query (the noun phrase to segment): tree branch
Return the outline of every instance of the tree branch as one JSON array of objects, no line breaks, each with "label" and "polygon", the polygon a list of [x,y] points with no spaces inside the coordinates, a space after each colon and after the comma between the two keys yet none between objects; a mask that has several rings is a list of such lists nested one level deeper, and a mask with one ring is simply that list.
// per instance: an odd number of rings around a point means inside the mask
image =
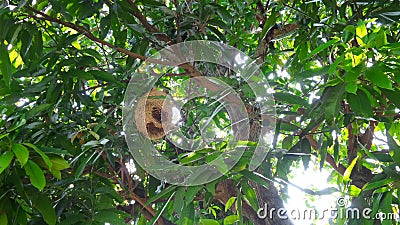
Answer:
[{"label": "tree branch", "polygon": [[332,155],[328,153],[327,152],[326,158],[325,160],[338,172],[342,175],[344,175],[346,169],[343,165],[339,163],[340,164],[336,164],[336,163]]},{"label": "tree branch", "polygon": [[[136,58],[142,60],[146,60],[151,59],[151,62],[164,65],[169,65],[168,62],[163,61],[149,58],[130,51],[126,49],[120,47],[116,47],[116,46],[106,41],[96,37],[87,29],[79,25],[61,20],[53,17],[31,7],[27,6],[28,9],[38,15],[33,15],[31,14],[27,16],[37,19],[48,21],[57,23],[70,28],[82,34],[88,38],[93,41],[107,46],[117,51],[125,54],[131,57]],[[193,77],[203,76],[198,72],[191,64],[185,63],[178,66],[184,69]],[[156,28],[150,28],[154,30]],[[152,27],[149,23],[148,25]],[[171,39],[168,37],[169,41]]]},{"label": "tree branch", "polygon": [[[327,152],[326,155],[325,161],[331,165],[332,167],[333,168],[343,176],[346,169],[342,164],[336,164],[336,163],[333,156]],[[315,140],[312,135],[306,135],[305,138],[307,138],[309,141],[313,149],[317,151],[319,150],[317,142]],[[316,127],[318,127],[317,125]]]},{"label": "tree branch", "polygon": [[133,16],[137,18],[148,31],[156,34],[153,34],[158,40],[163,41],[170,45],[173,44],[174,41],[168,36],[166,34],[160,33],[160,30],[156,27],[152,25],[148,22],[146,18],[140,11],[136,4],[131,0],[126,0],[133,9]]},{"label": "tree branch", "polygon": [[[145,199],[144,199],[137,195],[134,191],[135,188],[134,181],[125,164],[121,158],[116,157],[115,160],[121,167],[118,171],[113,167],[112,167],[110,163],[107,163],[107,167],[111,174],[115,174],[115,176],[109,177],[107,178],[112,180],[116,184],[120,184],[120,182],[124,183],[125,187],[126,185],[128,190],[129,191],[123,190],[125,199],[132,199],[136,201],[142,208],[139,208],[142,212],[146,219],[151,220],[155,215],[156,217],[156,212],[151,206],[147,205]],[[161,216],[154,224],[161,225],[165,225],[164,220]],[[107,156],[104,150],[102,153],[102,157],[105,162],[107,162]],[[95,173],[101,176],[101,174]],[[103,174],[106,175],[108,174]]]},{"label": "tree branch", "polygon": [[94,36],[90,31],[83,27],[79,25],[61,20],[53,17],[33,8],[29,6],[27,6],[28,9],[36,14],[40,15],[41,16],[33,15],[28,15],[31,17],[41,20],[45,20],[63,25],[72,29],[84,35],[94,42],[100,43],[127,55],[141,60],[146,60],[146,57],[130,51],[126,49],[114,46],[114,45],[108,42]]}]

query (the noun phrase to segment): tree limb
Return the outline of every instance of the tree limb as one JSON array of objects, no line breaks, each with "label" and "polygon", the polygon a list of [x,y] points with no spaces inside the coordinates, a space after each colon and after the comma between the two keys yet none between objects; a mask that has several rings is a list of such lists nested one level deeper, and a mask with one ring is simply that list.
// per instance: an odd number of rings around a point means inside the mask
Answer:
[{"label": "tree limb", "polygon": [[118,51],[134,58],[136,58],[142,60],[146,60],[146,57],[130,51],[126,49],[120,47],[116,47],[116,46],[108,42],[94,36],[90,31],[83,27],[79,25],[61,20],[46,14],[29,6],[27,6],[28,9],[38,15],[28,15],[31,17],[36,18],[34,19],[44,20],[57,23],[75,30],[76,31],[84,35],[93,41],[107,46]]},{"label": "tree limb", "polygon": [[[28,9],[38,15],[34,15],[30,14],[28,16],[36,19],[48,21],[57,23],[70,28],[80,33],[88,38],[93,41],[107,46],[121,53],[123,53],[131,57],[136,58],[142,60],[151,60],[151,62],[163,65],[169,65],[168,62],[163,61],[145,57],[145,56],[132,52],[126,49],[120,47],[116,47],[116,46],[108,42],[94,36],[90,31],[83,27],[79,25],[61,20],[46,14],[29,6],[27,6]],[[178,66],[184,69],[189,73],[191,77],[197,77],[202,76],[200,72],[198,72],[191,64],[185,63]]]},{"label": "tree limb", "polygon": [[152,25],[148,22],[146,18],[140,11],[136,4],[131,0],[126,0],[133,9],[133,16],[135,16],[148,31],[155,34],[153,34],[158,40],[163,41],[170,45],[174,43],[174,41],[168,36],[166,34],[160,33],[160,30],[156,27]]}]

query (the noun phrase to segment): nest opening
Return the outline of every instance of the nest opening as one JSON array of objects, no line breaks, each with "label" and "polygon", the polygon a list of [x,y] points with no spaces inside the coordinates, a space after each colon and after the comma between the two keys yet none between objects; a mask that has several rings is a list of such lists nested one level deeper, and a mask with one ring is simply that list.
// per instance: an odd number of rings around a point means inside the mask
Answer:
[{"label": "nest opening", "polygon": [[155,136],[159,134],[164,133],[164,129],[159,127],[155,126],[153,122],[149,122],[151,123],[147,123],[146,126],[147,131],[151,136]]},{"label": "nest opening", "polygon": [[168,95],[167,93],[153,88],[150,92],[139,98],[138,105],[135,112],[135,119],[138,130],[152,140],[157,140],[163,138],[171,127],[173,127],[172,120],[172,111],[173,105],[171,101],[166,100]]},{"label": "nest opening", "polygon": [[160,123],[162,123],[161,119],[162,119],[161,109],[159,108],[153,107],[152,110],[152,115],[154,119],[155,119]]}]

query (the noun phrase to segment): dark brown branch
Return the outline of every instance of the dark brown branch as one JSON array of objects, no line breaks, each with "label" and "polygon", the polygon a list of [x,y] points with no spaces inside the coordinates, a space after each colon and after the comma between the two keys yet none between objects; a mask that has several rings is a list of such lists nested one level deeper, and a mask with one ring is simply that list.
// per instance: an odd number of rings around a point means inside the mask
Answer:
[{"label": "dark brown branch", "polygon": [[328,162],[332,167],[333,168],[342,175],[344,175],[346,169],[343,165],[339,163],[340,164],[336,164],[336,163],[332,155],[328,153],[327,152],[326,158],[326,162]]},{"label": "dark brown branch", "polygon": [[[110,43],[94,36],[90,31],[83,27],[79,25],[61,20],[48,15],[44,13],[29,6],[26,7],[33,12],[38,15],[29,15],[29,16],[37,19],[44,20],[57,23],[73,29],[89,38],[91,40],[95,42],[100,43],[127,55],[141,60],[146,60],[146,57],[135,53],[123,48],[117,47]],[[41,16],[36,16],[39,15]]]},{"label": "dark brown branch", "polygon": [[167,73],[163,75],[165,76],[174,77],[185,76],[191,75],[189,73],[185,72],[183,73]]},{"label": "dark brown branch", "polygon": [[158,40],[166,42],[168,44],[173,44],[173,40],[168,36],[166,34],[160,33],[160,30],[156,27],[152,25],[148,22],[146,18],[140,11],[136,4],[131,0],[126,0],[133,9],[133,16],[135,16],[146,29],[147,30],[153,34]]},{"label": "dark brown branch", "polygon": [[[333,168],[343,176],[346,169],[342,164],[336,164],[335,160],[334,160],[333,156],[328,153],[327,153],[325,158],[326,162],[330,164],[332,167]],[[306,135],[305,138],[307,138],[309,141],[313,149],[317,151],[319,150],[317,142],[315,140],[312,135]],[[319,125],[314,128],[314,130],[319,126]]]},{"label": "dark brown branch", "polygon": [[[83,27],[79,25],[61,20],[48,15],[44,13],[29,6],[27,6],[28,9],[38,15],[27,15],[29,16],[36,19],[48,21],[57,23],[65,26],[75,30],[76,31],[84,35],[93,41],[104,45],[116,50],[117,51],[121,53],[123,53],[131,57],[136,58],[141,60],[145,60],[149,58],[142,55],[135,53],[123,48],[117,47],[110,43],[94,36],[90,31]],[[185,63],[178,66],[184,69],[193,77],[201,76],[201,72],[200,74],[194,67],[187,63]],[[152,62],[160,64],[168,64],[168,63],[158,60],[152,59]],[[168,39],[170,40],[169,36]]]}]

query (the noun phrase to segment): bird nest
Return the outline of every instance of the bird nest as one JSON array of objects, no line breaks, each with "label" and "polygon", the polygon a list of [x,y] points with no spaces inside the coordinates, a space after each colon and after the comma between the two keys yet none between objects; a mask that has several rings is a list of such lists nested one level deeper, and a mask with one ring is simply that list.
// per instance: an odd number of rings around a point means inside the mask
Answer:
[{"label": "bird nest", "polygon": [[138,130],[152,140],[158,140],[163,138],[169,130],[173,127],[172,120],[172,110],[173,106],[172,102],[168,99],[168,95],[166,92],[158,90],[153,88],[150,92],[141,97],[138,102],[138,106],[135,112],[135,119]]}]

